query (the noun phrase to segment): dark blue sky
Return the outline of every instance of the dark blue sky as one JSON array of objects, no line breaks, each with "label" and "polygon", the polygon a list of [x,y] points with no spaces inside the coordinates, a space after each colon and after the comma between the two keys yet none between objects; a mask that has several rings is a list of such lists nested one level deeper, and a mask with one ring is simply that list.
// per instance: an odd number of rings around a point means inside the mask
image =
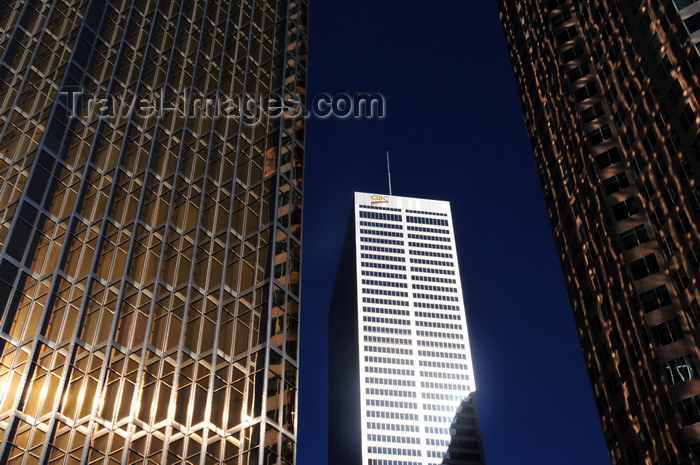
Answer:
[{"label": "dark blue sky", "polygon": [[351,3],[312,1],[310,12],[308,94],[378,92],[386,97],[387,113],[385,120],[311,119],[307,127],[305,181],[298,463],[302,465],[325,465],[327,446],[327,313],[353,191],[387,193],[385,150],[391,153],[393,194],[451,201],[467,312],[487,465],[598,465],[609,464],[555,250],[494,1],[388,2],[357,0]]}]

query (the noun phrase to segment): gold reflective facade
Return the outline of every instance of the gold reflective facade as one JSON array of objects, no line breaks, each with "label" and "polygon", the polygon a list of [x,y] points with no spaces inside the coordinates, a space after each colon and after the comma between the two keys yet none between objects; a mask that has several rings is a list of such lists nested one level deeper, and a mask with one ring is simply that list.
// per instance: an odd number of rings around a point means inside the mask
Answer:
[{"label": "gold reflective facade", "polygon": [[[195,99],[275,95],[304,102],[307,4],[305,0],[166,1],[88,0],[64,1],[18,0],[0,3],[0,462],[11,464],[190,464],[287,465],[295,463],[302,174],[304,130],[302,118],[277,118],[261,113],[252,118],[204,115],[187,105],[155,115],[119,107],[157,94],[170,104],[184,97]],[[93,97],[106,98],[96,112]]]},{"label": "gold reflective facade", "polygon": [[700,106],[700,59],[697,48],[700,11],[694,0],[569,1],[498,0],[499,8],[523,109],[597,407],[613,464],[700,464],[700,220],[700,147],[698,117]]}]

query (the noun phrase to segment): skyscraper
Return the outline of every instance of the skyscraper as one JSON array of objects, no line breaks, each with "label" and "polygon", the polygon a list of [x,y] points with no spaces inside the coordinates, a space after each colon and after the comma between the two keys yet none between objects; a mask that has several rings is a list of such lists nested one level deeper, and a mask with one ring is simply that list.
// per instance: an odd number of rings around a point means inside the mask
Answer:
[{"label": "skyscraper", "polygon": [[356,193],[353,210],[347,231],[329,317],[329,371],[330,375],[329,416],[329,464],[403,465],[484,464],[475,403],[475,385],[449,202],[372,194]]},{"label": "skyscraper", "polygon": [[165,1],[85,0],[52,2],[31,0],[0,2],[0,462],[11,464],[124,464],[219,463],[249,465],[294,463],[295,443],[303,143],[303,120],[289,115],[300,108],[285,109],[282,116],[271,113],[274,98],[302,107],[305,94],[306,0]]},{"label": "skyscraper", "polygon": [[575,2],[571,1],[499,0],[499,8],[529,134],[598,411],[613,464],[677,464],[700,463],[699,281],[700,277],[700,149],[698,117],[700,106],[700,57],[697,50],[700,4],[690,0],[655,0]]}]

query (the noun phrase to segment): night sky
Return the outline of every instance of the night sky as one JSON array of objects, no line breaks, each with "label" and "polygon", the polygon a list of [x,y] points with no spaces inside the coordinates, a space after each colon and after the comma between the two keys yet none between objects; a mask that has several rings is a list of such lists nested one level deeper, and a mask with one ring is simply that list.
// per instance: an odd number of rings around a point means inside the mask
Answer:
[{"label": "night sky", "polygon": [[305,180],[298,450],[297,464],[305,465],[327,464],[327,313],[353,191],[388,193],[385,152],[390,151],[394,195],[451,201],[476,377],[479,413],[487,465],[599,465],[609,462],[561,273],[494,1],[447,0],[439,2],[356,0],[352,2],[312,1],[310,8],[308,71],[308,95],[373,92],[384,94],[388,108],[385,120],[310,119],[307,126]]}]

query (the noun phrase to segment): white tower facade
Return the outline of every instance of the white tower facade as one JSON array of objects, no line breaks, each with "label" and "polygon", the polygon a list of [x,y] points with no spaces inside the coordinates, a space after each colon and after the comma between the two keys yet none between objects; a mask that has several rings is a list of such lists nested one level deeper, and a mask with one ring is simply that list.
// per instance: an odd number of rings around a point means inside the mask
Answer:
[{"label": "white tower facade", "polygon": [[[355,192],[354,207],[330,314],[330,463],[359,463],[370,465],[393,465],[484,464],[483,455],[474,399],[476,389],[449,202]],[[359,437],[348,434],[350,428],[359,428]],[[349,450],[360,447],[359,453]]]}]

